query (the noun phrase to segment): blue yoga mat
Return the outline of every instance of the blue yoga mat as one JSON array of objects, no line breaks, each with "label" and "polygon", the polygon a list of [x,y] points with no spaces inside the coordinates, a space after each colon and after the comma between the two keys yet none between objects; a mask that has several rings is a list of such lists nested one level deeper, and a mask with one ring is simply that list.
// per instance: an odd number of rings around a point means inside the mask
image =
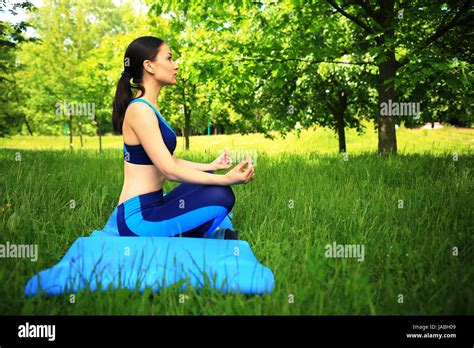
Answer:
[{"label": "blue yoga mat", "polygon": [[117,207],[102,230],[94,230],[90,237],[81,237],[76,240],[64,256],[56,265],[33,276],[25,286],[25,296],[30,297],[42,292],[48,295],[58,295],[77,292],[78,290],[88,288],[92,290],[125,288],[142,293],[146,287],[156,292],[163,288],[181,281],[183,290],[190,286],[197,288],[208,286],[222,292],[234,292],[252,294],[261,294],[273,291],[274,279],[272,271],[258,262],[248,243],[241,240],[222,240],[225,228],[233,228],[229,214],[216,231],[210,238],[130,237],[120,237],[117,230],[116,218]]}]

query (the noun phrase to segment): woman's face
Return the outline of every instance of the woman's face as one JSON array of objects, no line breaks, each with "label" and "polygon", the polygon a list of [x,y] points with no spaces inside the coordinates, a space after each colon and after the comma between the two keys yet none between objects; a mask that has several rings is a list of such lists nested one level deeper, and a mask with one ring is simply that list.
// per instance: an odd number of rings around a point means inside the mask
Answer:
[{"label": "woman's face", "polygon": [[[153,61],[144,61],[145,67],[148,71],[153,71],[155,80],[162,85],[173,85],[177,83],[176,77],[178,68],[178,65],[173,61],[172,57],[172,53],[169,47],[166,43],[163,43],[160,48],[159,52]],[[149,62],[150,65],[146,64]]]}]

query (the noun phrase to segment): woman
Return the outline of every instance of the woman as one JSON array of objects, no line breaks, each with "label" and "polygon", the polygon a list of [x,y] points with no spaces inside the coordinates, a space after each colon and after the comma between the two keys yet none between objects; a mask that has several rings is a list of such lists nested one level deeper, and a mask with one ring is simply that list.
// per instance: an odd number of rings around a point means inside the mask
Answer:
[{"label": "woman", "polygon": [[[157,101],[162,86],[175,85],[178,66],[172,59],[172,54],[167,44],[162,39],[146,36],[134,40],[125,51],[124,70],[118,83],[114,101],[112,121],[115,131],[124,136],[124,182],[117,209],[117,220],[118,230],[121,236],[171,236],[205,237],[213,232],[232,209],[236,200],[230,185],[248,183],[255,175],[250,158],[243,161],[225,175],[212,174],[214,170],[229,168],[232,164],[226,151],[210,164],[195,163],[176,158],[173,154],[176,147],[176,135],[158,110]],[[163,185],[165,179],[182,183],[164,196]],[[226,230],[226,239],[239,239],[234,231]],[[137,98],[132,93],[132,88],[139,90]],[[248,169],[243,168],[248,163]]]}]

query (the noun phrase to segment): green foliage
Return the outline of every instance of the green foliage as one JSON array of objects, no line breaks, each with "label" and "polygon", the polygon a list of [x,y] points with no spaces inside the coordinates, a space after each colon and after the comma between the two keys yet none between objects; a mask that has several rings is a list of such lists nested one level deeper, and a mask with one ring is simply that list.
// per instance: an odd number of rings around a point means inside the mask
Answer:
[{"label": "green foliage", "polygon": [[[459,22],[429,44],[424,41],[462,10],[462,6],[453,3],[427,5],[420,1],[395,5],[389,20],[393,27],[386,28],[380,20],[380,7],[348,3],[343,9],[334,1],[307,2],[288,0],[277,2],[256,2],[245,0],[239,2],[198,0],[192,2],[147,0],[148,12],[145,16],[134,12],[130,2],[117,6],[110,0],[104,2],[84,1],[48,1],[28,18],[39,39],[19,43],[17,48],[2,50],[1,62],[9,62],[8,75],[12,77],[3,94],[0,133],[27,133],[27,128],[38,134],[63,134],[68,116],[55,114],[57,103],[95,103],[95,117],[73,117],[73,134],[81,128],[83,134],[106,134],[112,132],[111,113],[116,84],[123,66],[123,55],[128,44],[141,35],[152,35],[162,38],[168,43],[179,65],[178,83],[174,86],[163,88],[160,94],[160,111],[178,133],[185,128],[185,120],[189,119],[191,134],[206,134],[208,121],[228,133],[244,134],[259,132],[272,139],[271,131],[277,131],[284,136],[295,128],[319,125],[337,130],[336,115],[343,94],[348,99],[344,113],[344,126],[362,131],[364,120],[376,120],[380,106],[376,103],[380,92],[379,65],[386,61],[386,52],[392,50],[400,66],[396,77],[383,80],[383,86],[395,85],[397,101],[421,102],[421,118],[397,118],[396,123],[404,122],[411,127],[430,121],[442,121],[468,127],[472,124],[472,66],[468,50],[469,42],[466,35],[467,19],[461,13]],[[341,9],[357,18],[366,20],[369,32],[340,12]],[[17,66],[11,65],[12,58],[17,58]]]},{"label": "green foliage", "polygon": [[136,32],[128,33],[133,27],[133,16],[129,15],[131,8],[128,4],[116,8],[111,0],[102,2],[88,1],[64,1],[56,2],[48,1],[33,14],[31,20],[40,38],[39,42],[22,44],[18,55],[23,65],[22,69],[17,70],[15,75],[23,98],[27,97],[28,102],[22,110],[34,129],[41,134],[62,134],[68,118],[67,110],[58,106],[85,103],[95,106],[95,115],[81,113],[72,115],[74,133],[80,126],[84,134],[97,134],[97,120],[104,126],[102,133],[111,129],[110,122],[112,91],[114,85],[118,79],[123,53],[118,51],[122,39],[129,40]]},{"label": "green foliage", "polygon": [[[18,89],[18,85],[14,75],[14,71],[22,68],[17,56],[17,50],[19,45],[24,42],[35,42],[34,38],[26,38],[25,33],[30,26],[28,22],[23,21],[13,24],[1,20],[0,25],[0,89],[3,93],[0,93],[0,137],[18,133],[24,120],[24,116],[21,112],[21,96]],[[30,2],[24,1],[12,5],[11,8],[6,8],[3,4],[0,8],[0,13],[7,12],[15,16],[19,8],[29,11],[35,7]]]}]

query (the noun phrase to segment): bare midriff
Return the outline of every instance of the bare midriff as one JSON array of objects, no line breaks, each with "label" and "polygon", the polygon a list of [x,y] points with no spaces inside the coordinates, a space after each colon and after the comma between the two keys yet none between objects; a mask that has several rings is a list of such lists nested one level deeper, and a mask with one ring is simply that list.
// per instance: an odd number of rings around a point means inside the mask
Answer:
[{"label": "bare midriff", "polygon": [[[163,188],[163,184],[165,180],[164,176],[155,165],[142,165],[130,163],[124,160],[124,181],[118,204],[119,205],[125,201],[136,196],[147,193],[157,191]],[[125,116],[122,131],[124,143],[131,145],[141,144],[140,142],[128,124]]]},{"label": "bare midriff", "polygon": [[120,204],[129,199],[142,194],[157,191],[163,188],[163,184],[165,179],[162,173],[153,165],[142,165],[132,164],[124,161],[124,182],[118,204]]}]

